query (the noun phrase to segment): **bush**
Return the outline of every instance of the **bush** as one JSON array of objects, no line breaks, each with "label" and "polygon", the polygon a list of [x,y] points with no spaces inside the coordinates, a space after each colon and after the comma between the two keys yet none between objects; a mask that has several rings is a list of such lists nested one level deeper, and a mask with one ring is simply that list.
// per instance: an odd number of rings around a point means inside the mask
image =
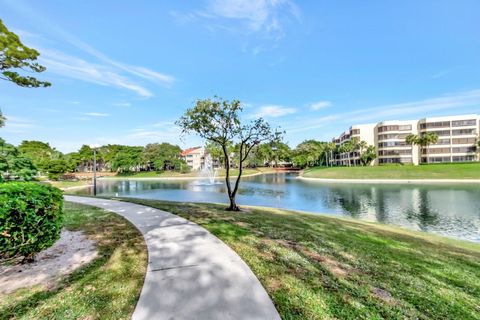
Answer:
[{"label": "bush", "polygon": [[62,193],[59,189],[49,186],[31,182],[9,182],[7,183],[0,183],[0,259],[10,258],[17,256],[24,256],[27,261],[33,259],[34,254],[51,246],[59,238],[63,219],[63,197]]}]

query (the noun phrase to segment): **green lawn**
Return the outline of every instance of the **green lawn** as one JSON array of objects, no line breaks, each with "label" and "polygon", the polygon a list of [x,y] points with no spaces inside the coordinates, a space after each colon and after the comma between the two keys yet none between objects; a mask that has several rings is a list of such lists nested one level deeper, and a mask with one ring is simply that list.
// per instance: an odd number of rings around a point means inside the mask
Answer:
[{"label": "green lawn", "polygon": [[[122,173],[115,176],[104,177],[108,179],[123,178],[127,177],[130,178],[182,178],[197,177],[202,175],[198,172],[183,173],[172,171],[165,171],[160,173],[153,171],[144,171],[146,172],[128,173]],[[261,173],[273,172],[273,170],[266,168],[244,168],[243,171],[243,175],[249,175]],[[217,177],[225,177],[225,170],[220,168],[217,172]],[[232,177],[238,174],[238,169],[231,169],[230,174]]]},{"label": "green lawn", "polygon": [[119,216],[101,209],[67,202],[65,206],[65,228],[72,230],[82,230],[98,243],[99,257],[86,266],[78,270],[58,283],[56,289],[48,290],[38,287],[18,290],[6,296],[0,296],[0,319],[130,319],[141,291],[146,270],[147,258],[147,252],[143,238],[136,228],[126,220]]},{"label": "green lawn", "polygon": [[88,180],[68,181],[49,181],[48,183],[53,186],[61,189],[68,188],[84,186],[92,184],[92,180],[90,179]]},{"label": "green lawn", "polygon": [[273,300],[283,319],[479,319],[480,309],[480,245],[417,233],[382,225],[317,215],[297,213],[283,210],[249,207],[247,212],[236,213],[223,211],[224,205],[183,203],[133,199],[128,200],[173,212],[201,225],[225,242],[243,258],[260,280]]},{"label": "green lawn", "polygon": [[303,176],[309,178],[345,179],[480,179],[480,163],[461,163],[457,164],[434,164],[414,166],[410,165],[388,165],[384,166],[354,167],[318,167],[305,170]]}]

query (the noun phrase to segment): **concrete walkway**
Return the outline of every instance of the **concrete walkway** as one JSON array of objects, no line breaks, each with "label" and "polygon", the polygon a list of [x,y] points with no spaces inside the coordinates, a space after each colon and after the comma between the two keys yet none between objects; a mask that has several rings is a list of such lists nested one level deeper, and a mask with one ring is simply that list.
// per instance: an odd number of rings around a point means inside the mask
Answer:
[{"label": "concrete walkway", "polygon": [[73,196],[65,196],[65,200],[99,207],[117,213],[130,221],[143,233],[148,249],[148,266],[144,285],[132,319],[138,320],[149,319],[196,319],[200,320],[231,319],[281,319],[275,307],[259,281],[241,258],[226,245],[203,228],[187,220],[167,212],[145,206],[119,201]]}]

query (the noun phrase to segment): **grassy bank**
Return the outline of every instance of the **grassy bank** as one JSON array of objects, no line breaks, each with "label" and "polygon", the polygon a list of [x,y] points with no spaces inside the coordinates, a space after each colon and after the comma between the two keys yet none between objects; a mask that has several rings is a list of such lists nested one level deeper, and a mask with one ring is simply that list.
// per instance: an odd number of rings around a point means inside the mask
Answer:
[{"label": "grassy bank", "polygon": [[434,164],[414,166],[408,165],[392,165],[364,167],[318,167],[305,170],[303,176],[309,178],[342,179],[480,179],[480,163],[462,163],[460,164]]},{"label": "grassy bank", "polygon": [[[199,172],[194,171],[187,173],[183,173],[172,171],[157,172],[153,171],[144,171],[146,172],[126,173],[120,173],[115,176],[104,177],[107,179],[124,178],[191,178],[201,176]],[[262,173],[274,172],[274,170],[270,168],[244,168],[243,171],[243,175],[250,175]],[[225,169],[217,169],[217,177],[225,177]],[[231,169],[230,174],[232,177],[238,175],[238,169]]]},{"label": "grassy bank", "polygon": [[92,180],[88,179],[90,180],[67,181],[49,181],[48,183],[53,186],[62,189],[73,188],[85,186],[90,185],[93,183]]},{"label": "grassy bank", "polygon": [[224,205],[179,203],[136,199],[128,200],[169,211],[202,225],[230,246],[243,258],[260,280],[273,300],[283,319],[478,319],[480,296],[480,245],[466,243],[385,226],[323,216],[297,213],[283,210],[260,208],[248,208],[249,212],[236,213],[223,211]]},{"label": "grassy bank", "polygon": [[71,203],[65,203],[65,210],[66,215],[65,227],[70,230],[81,230],[98,243],[99,257],[86,266],[76,271],[58,283],[55,289],[47,290],[40,287],[21,289],[6,296],[2,296],[0,300],[0,319],[130,319],[141,290],[146,269],[147,253],[143,238],[134,226],[119,216],[97,208]]}]

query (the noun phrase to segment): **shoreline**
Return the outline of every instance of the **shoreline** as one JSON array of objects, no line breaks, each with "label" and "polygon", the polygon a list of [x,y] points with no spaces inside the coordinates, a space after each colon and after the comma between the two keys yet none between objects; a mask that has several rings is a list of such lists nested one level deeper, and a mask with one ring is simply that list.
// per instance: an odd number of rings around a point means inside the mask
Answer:
[{"label": "shoreline", "polygon": [[480,184],[480,179],[343,179],[323,178],[319,178],[305,177],[300,175],[296,179],[308,181],[319,182],[342,183],[372,184],[447,184],[451,183],[462,184]]},{"label": "shoreline", "polygon": [[[100,177],[96,179],[99,180],[104,180],[102,181],[111,180],[207,180],[211,178],[202,176],[182,177],[127,177],[121,177],[114,176],[110,177]],[[272,174],[277,172],[259,172],[251,174],[243,175],[242,174],[242,178],[246,177],[250,177],[265,174]],[[214,180],[221,179],[225,179],[225,176],[219,176],[214,178],[216,179]],[[229,178],[236,178],[236,175],[234,175]]]}]

